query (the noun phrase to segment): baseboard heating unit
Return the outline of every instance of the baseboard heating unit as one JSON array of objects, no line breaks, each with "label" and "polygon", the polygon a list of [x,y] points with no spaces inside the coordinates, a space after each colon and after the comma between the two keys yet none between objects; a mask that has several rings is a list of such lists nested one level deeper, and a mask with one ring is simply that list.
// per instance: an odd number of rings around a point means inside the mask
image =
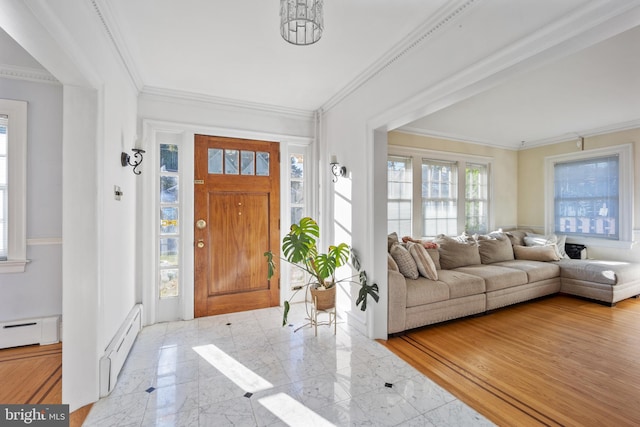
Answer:
[{"label": "baseboard heating unit", "polygon": [[0,322],[0,348],[6,348],[36,344],[44,345],[47,344],[53,344],[59,342],[59,326],[60,316],[52,316],[50,317],[27,319],[4,322]]},{"label": "baseboard heating unit", "polygon": [[142,328],[142,304],[137,304],[133,308],[106,349],[104,355],[100,360],[100,397],[106,396],[114,389],[119,374],[134,343],[138,333]]}]

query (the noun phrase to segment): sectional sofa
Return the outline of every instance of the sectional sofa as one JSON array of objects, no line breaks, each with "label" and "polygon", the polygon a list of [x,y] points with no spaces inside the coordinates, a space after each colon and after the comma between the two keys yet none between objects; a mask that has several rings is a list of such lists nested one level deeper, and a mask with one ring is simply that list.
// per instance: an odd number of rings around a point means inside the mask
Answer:
[{"label": "sectional sofa", "polygon": [[441,235],[431,241],[399,241],[395,232],[388,237],[388,283],[389,287],[388,322],[388,333],[393,334],[418,327],[485,312],[513,304],[561,292],[594,300],[611,305],[621,300],[640,294],[640,264],[598,260],[569,259],[564,250],[564,238],[553,235],[543,236],[527,230],[515,230],[506,232],[499,231],[488,235],[448,237]]}]

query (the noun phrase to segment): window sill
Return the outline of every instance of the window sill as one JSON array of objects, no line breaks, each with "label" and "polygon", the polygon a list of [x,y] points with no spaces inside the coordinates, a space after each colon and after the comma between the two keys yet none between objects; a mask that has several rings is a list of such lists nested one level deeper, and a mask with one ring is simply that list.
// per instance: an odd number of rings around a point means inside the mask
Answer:
[{"label": "window sill", "polygon": [[9,260],[5,261],[0,261],[0,273],[21,273],[26,270],[26,264],[30,261],[26,260]]},{"label": "window sill", "polygon": [[567,237],[567,243],[581,244],[590,247],[612,248],[617,249],[630,249],[637,242],[633,241],[611,240],[585,237],[584,238],[576,237]]}]

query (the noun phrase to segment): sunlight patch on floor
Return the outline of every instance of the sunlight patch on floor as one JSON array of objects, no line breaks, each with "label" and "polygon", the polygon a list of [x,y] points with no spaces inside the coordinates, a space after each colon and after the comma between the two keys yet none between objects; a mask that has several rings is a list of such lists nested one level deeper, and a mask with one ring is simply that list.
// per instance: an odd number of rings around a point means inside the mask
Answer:
[{"label": "sunlight patch on floor", "polygon": [[194,347],[193,348],[200,356],[237,385],[244,391],[254,393],[272,388],[273,385],[218,348],[212,344]]},{"label": "sunlight patch on floor", "polygon": [[283,393],[279,393],[274,395],[268,396],[260,399],[257,401],[282,421],[289,426],[302,426],[300,425],[319,427],[334,427],[336,426],[288,395]]}]

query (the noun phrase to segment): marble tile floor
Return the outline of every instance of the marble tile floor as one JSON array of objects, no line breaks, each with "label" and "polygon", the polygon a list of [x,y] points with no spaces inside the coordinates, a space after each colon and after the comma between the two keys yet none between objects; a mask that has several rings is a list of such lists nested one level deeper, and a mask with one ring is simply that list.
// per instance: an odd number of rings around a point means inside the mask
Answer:
[{"label": "marble tile floor", "polygon": [[83,426],[200,426],[205,427],[236,426],[489,426],[493,424],[376,342],[367,338],[338,318],[337,336],[329,326],[319,326],[317,338],[310,327],[295,330],[306,322],[305,304],[294,304],[288,317],[295,325],[281,328],[282,308],[274,308],[152,325],[141,331],[111,394],[95,403]]}]

